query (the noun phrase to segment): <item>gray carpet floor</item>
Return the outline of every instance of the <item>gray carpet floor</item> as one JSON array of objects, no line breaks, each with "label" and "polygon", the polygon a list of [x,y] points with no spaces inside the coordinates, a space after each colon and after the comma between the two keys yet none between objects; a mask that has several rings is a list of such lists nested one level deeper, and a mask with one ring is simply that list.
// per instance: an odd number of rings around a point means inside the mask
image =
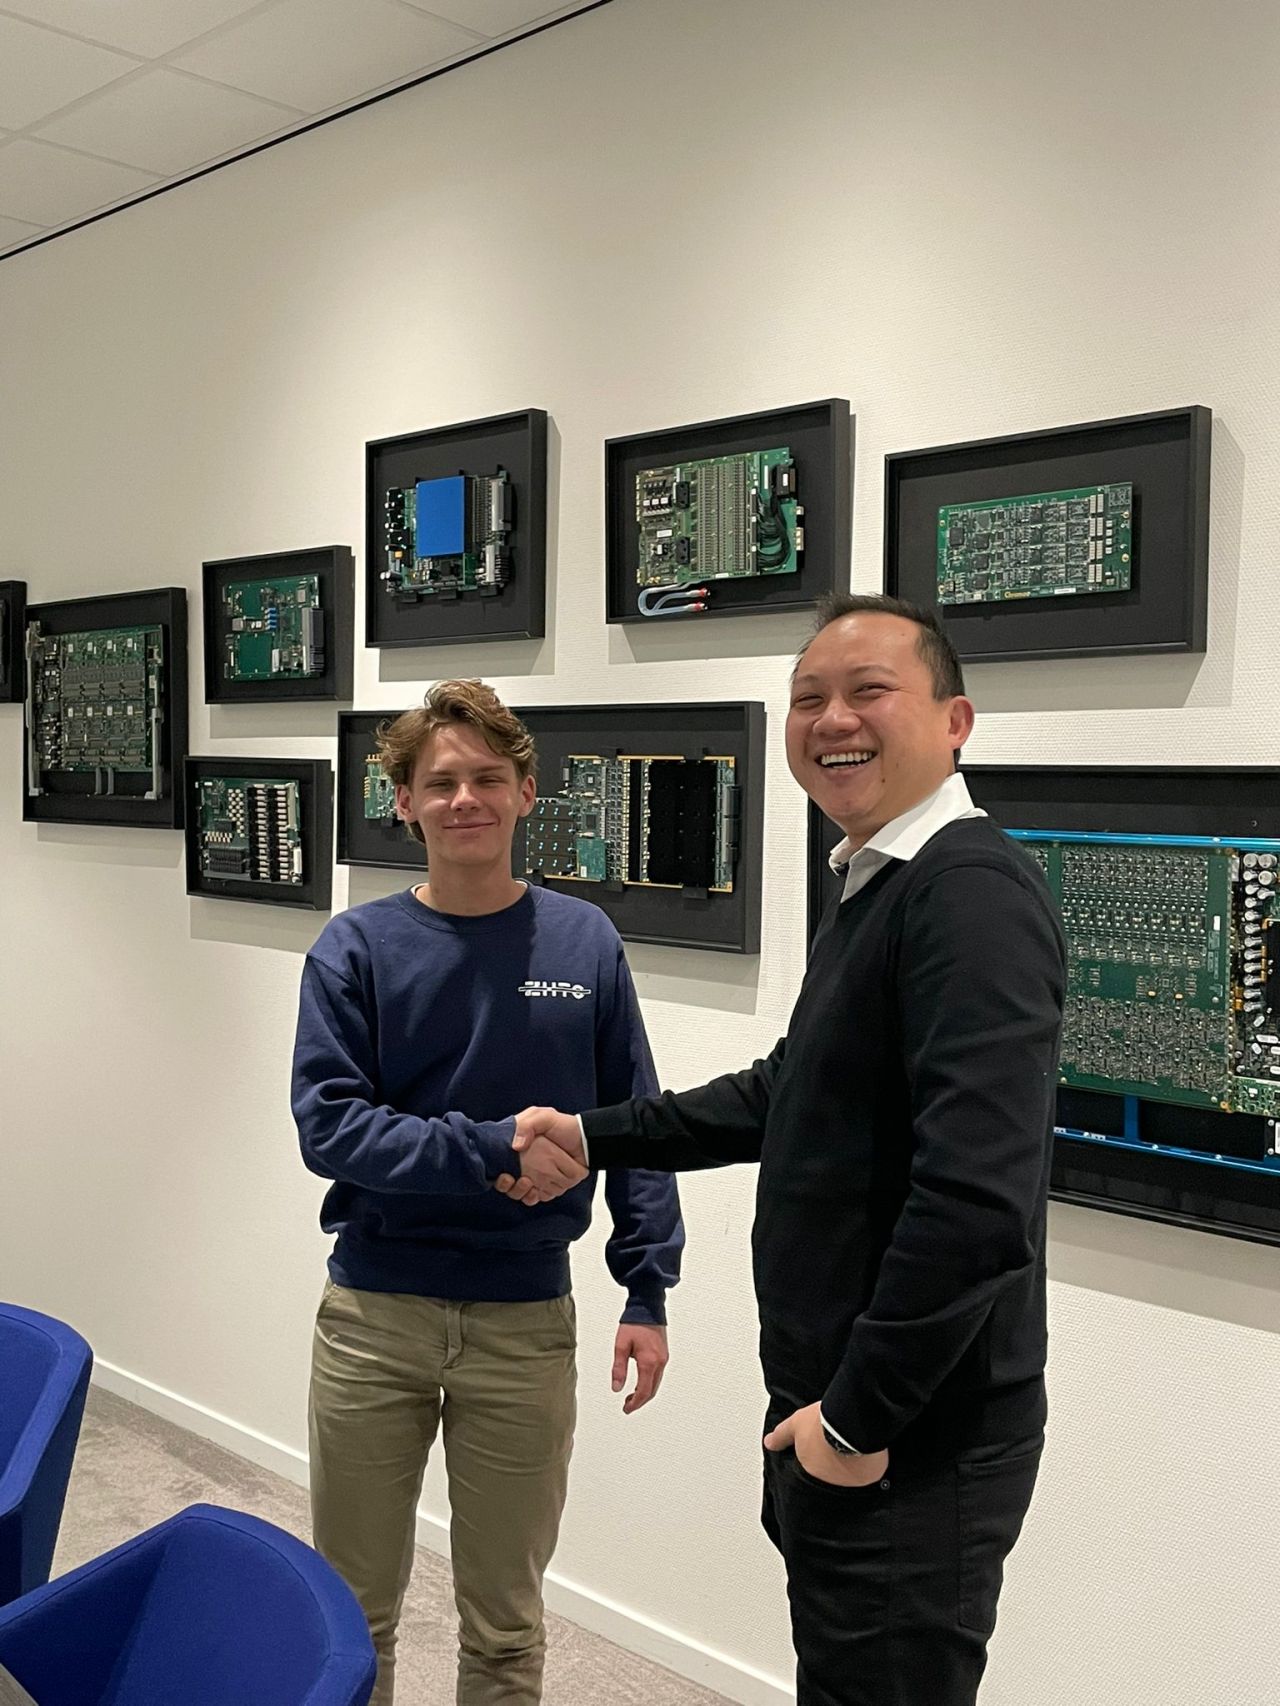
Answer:
[{"label": "gray carpet floor", "polygon": [[[309,1541],[307,1496],[298,1486],[96,1387],[90,1392],[55,1558],[55,1573],[65,1572],[193,1503],[208,1502],[252,1512]],[[548,1615],[549,1645],[544,1697],[545,1706],[725,1706],[725,1700],[611,1644],[560,1617]],[[419,1549],[401,1628],[397,1682],[397,1706],[454,1706],[455,1621],[448,1564],[433,1554]]]}]

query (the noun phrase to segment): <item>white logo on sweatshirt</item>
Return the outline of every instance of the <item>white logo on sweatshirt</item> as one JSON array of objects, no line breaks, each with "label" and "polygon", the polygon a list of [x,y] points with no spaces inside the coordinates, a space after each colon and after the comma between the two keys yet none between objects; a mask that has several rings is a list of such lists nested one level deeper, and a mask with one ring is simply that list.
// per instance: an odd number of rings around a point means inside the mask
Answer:
[{"label": "white logo on sweatshirt", "polygon": [[527,980],[519,988],[518,992],[526,997],[542,997],[582,999],[592,993],[591,989],[578,983],[571,983],[567,981]]}]

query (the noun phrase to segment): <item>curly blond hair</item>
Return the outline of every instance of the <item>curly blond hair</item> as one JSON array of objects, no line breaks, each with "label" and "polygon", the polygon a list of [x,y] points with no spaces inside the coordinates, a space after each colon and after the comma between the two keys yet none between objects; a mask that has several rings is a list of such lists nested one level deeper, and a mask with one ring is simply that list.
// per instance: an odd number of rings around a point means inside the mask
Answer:
[{"label": "curly blond hair", "polygon": [[[525,725],[504,705],[492,688],[480,680],[456,679],[436,683],[425,696],[423,705],[381,723],[375,733],[381,767],[390,781],[397,786],[411,786],[414,769],[425,742],[441,727],[460,724],[475,728],[496,755],[512,760],[519,783],[536,774],[537,757],[533,739]],[[421,843],[424,838],[417,822],[405,824],[412,836]]]}]

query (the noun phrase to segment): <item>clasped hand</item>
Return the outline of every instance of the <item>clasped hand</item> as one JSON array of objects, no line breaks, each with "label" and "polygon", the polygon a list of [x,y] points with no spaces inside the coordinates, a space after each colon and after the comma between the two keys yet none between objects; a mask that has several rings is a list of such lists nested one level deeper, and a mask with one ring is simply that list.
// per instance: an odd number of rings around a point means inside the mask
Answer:
[{"label": "clasped hand", "polygon": [[578,1118],[550,1108],[529,1107],[517,1116],[513,1147],[521,1156],[521,1176],[517,1179],[506,1173],[495,1180],[495,1189],[528,1206],[554,1200],[587,1178],[587,1170]]}]

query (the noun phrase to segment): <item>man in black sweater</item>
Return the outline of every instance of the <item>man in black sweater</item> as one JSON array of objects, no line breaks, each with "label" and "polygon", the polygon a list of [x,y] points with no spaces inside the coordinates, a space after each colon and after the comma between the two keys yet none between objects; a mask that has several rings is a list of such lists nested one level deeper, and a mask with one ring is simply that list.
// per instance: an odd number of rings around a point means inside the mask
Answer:
[{"label": "man in black sweater", "polygon": [[[807,793],[847,834],[831,861],[845,872],[844,893],[823,918],[787,1034],[765,1061],[701,1087],[570,1117],[537,1108],[520,1117],[515,1148],[548,1135],[583,1166],[682,1169],[758,1160],[760,1168],[753,1246],[763,1365],[769,1396],[763,1523],[787,1562],[800,1706],[972,1706],[984,1667],[1006,1557],[1019,1534],[1036,1478],[1044,1432],[1046,1203],[1065,972],[1062,932],[1039,868],[972,804],[955,759],[974,722],[955,652],[933,615],[891,599],[842,596],[829,602],[794,671],[786,736],[789,768]],[[536,1202],[562,1187],[526,1155],[509,1193]]]}]

